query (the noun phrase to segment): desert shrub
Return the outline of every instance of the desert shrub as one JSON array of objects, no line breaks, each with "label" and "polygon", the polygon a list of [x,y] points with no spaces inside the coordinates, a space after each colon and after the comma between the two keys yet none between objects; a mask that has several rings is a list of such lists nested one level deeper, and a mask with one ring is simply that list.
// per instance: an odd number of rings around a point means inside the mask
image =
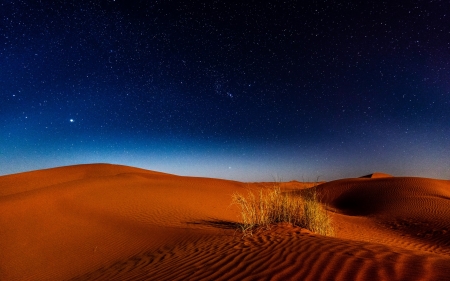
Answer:
[{"label": "desert shrub", "polygon": [[286,223],[305,228],[322,235],[333,236],[334,232],[330,217],[325,207],[321,204],[315,187],[292,192],[282,192],[278,184],[271,188],[265,189],[261,189],[256,194],[249,189],[247,196],[237,193],[233,194],[232,199],[232,204],[238,205],[240,209],[241,220],[239,226],[244,235],[252,234],[254,230],[261,229],[268,229],[272,225],[279,223]]}]

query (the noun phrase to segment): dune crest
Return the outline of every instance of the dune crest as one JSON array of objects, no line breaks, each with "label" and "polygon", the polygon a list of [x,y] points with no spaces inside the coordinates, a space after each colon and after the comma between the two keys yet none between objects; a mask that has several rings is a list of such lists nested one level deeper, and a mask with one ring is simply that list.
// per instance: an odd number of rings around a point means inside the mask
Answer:
[{"label": "dune crest", "polygon": [[[178,176],[119,165],[95,164],[62,167],[0,177],[0,280],[265,280],[447,280],[450,276],[450,181],[404,177],[388,177],[384,174],[373,173],[371,178],[344,179],[320,184],[317,188],[334,221],[337,237],[325,237],[300,228],[282,224],[244,238],[236,231],[236,223],[239,217],[238,209],[230,203],[233,192],[244,192],[249,188],[260,188],[268,183],[245,183],[215,179]],[[314,185],[291,182],[280,185],[286,192]]]},{"label": "dune crest", "polygon": [[385,178],[392,177],[394,176],[385,173],[381,173],[377,172],[375,173],[370,174],[360,177],[363,178]]}]

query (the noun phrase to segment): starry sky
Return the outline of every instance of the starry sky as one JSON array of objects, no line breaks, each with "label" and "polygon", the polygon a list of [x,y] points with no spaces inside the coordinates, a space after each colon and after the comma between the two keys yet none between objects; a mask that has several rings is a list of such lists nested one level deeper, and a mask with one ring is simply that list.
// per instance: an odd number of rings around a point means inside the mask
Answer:
[{"label": "starry sky", "polygon": [[357,177],[377,171],[399,176],[416,176],[450,179],[450,4],[446,1],[325,1],[205,1],[84,0],[51,1],[1,0],[0,5],[0,175],[81,163],[115,163],[181,175],[212,177],[244,181],[291,180],[330,180],[347,177]]}]

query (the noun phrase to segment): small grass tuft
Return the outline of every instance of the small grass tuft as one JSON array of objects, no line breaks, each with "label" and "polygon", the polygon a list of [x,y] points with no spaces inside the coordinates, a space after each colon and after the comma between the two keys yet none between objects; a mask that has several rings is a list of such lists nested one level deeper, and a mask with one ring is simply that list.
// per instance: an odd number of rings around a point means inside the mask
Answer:
[{"label": "small grass tuft", "polygon": [[334,229],[326,209],[320,202],[316,187],[306,189],[292,192],[283,192],[277,183],[271,188],[265,189],[261,189],[256,194],[249,190],[247,196],[238,193],[232,194],[232,204],[238,205],[240,209],[241,221],[238,225],[244,236],[252,234],[254,230],[263,229],[268,229],[273,225],[279,223],[288,223],[297,226],[302,227],[319,234],[329,236],[334,236]]}]

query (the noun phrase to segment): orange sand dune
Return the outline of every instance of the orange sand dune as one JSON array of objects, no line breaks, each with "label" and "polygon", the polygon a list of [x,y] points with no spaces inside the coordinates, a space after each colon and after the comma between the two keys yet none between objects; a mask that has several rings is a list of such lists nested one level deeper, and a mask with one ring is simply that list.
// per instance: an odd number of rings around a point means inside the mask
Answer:
[{"label": "orange sand dune", "polygon": [[[296,227],[280,225],[244,238],[236,229],[238,208],[230,205],[233,192],[245,193],[248,187],[259,187],[266,184],[251,184],[215,179],[184,177],[117,165],[93,164],[57,168],[0,177],[0,280],[450,280],[450,181],[416,178],[398,178],[385,175],[335,181],[321,184],[317,188],[333,219],[337,232],[336,237],[324,237]],[[305,184],[291,182],[281,184],[284,190],[305,188]]]},{"label": "orange sand dune", "polygon": [[370,174],[362,177],[360,178],[380,178],[391,177],[393,176],[388,174],[382,173],[372,173],[374,174]]}]

